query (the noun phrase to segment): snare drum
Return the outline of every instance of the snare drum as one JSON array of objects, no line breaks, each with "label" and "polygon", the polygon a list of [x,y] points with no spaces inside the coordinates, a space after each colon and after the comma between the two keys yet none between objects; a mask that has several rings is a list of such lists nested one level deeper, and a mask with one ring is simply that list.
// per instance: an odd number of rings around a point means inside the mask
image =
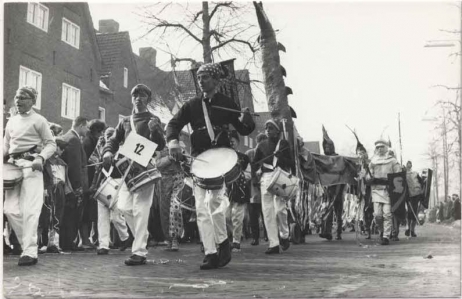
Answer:
[{"label": "snare drum", "polygon": [[15,186],[20,184],[22,182],[23,178],[23,173],[20,167],[14,164],[10,163],[4,163],[3,166],[3,182],[4,186],[3,189],[6,190],[13,190]]},{"label": "snare drum", "polygon": [[115,179],[111,177],[107,177],[106,180],[103,181],[101,185],[96,192],[94,196],[94,197],[104,205],[109,208],[112,209],[115,205],[117,201],[117,197],[118,190],[121,186],[121,182],[122,180],[121,178],[117,179]]},{"label": "snare drum", "polygon": [[191,165],[191,173],[195,184],[204,189],[213,190],[218,190],[222,188],[224,183],[229,185],[238,179],[241,171],[238,161],[238,155],[233,149],[227,148],[214,148],[203,152],[194,159]]},{"label": "snare drum", "polygon": [[273,171],[273,175],[270,183],[268,186],[267,190],[271,193],[278,196],[282,197],[285,199],[289,199],[296,194],[299,187],[299,178],[285,171],[278,167]]},{"label": "snare drum", "polygon": [[[125,179],[125,182],[129,191],[134,192],[139,189],[149,184],[153,184],[155,180],[161,178],[161,174],[159,170],[154,166],[150,162],[146,168],[135,162],[130,169],[128,174]],[[116,166],[121,173],[125,173],[130,163],[130,159],[124,157],[116,163]]]}]

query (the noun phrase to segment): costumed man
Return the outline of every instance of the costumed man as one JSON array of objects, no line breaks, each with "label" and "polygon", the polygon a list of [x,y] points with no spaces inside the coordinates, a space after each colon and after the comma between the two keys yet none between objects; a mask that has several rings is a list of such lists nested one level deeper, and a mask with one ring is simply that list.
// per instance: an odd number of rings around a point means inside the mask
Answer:
[{"label": "costumed man", "polygon": [[[157,144],[157,150],[162,150],[165,145],[165,141],[161,124],[160,119],[152,114],[148,110],[148,104],[151,100],[152,92],[145,84],[138,84],[131,90],[133,110],[133,114],[122,119],[118,124],[113,135],[107,142],[103,150],[103,166],[108,167],[112,164],[113,156],[118,150],[120,145],[124,143],[129,134],[137,134],[148,139]],[[155,184],[148,184],[132,192],[128,188],[125,181],[119,191],[117,206],[124,216],[127,223],[134,237],[132,248],[132,255],[124,261],[127,266],[137,265],[142,265],[146,263],[148,232],[148,223],[150,210],[153,200]],[[133,173],[141,173],[148,169],[134,162],[130,171]]]},{"label": "costumed man", "polygon": [[[185,125],[190,124],[193,131],[191,137],[192,156],[196,156],[213,147],[230,147],[230,142],[228,136],[228,127],[230,123],[242,135],[247,136],[254,130],[255,125],[248,108],[244,108],[245,113],[241,114],[220,109],[214,109],[214,105],[239,111],[237,105],[228,97],[218,91],[220,82],[223,72],[219,64],[210,63],[200,66],[197,72],[197,78],[202,95],[194,98],[185,103],[167,125],[167,138],[170,155],[176,159],[181,159],[181,148],[178,141],[181,130]],[[227,265],[231,259],[231,247],[227,236],[225,215],[228,199],[225,193],[225,186],[219,190],[209,190],[196,185],[194,191],[198,227],[204,246],[205,258],[200,268],[204,270],[213,269]],[[217,252],[216,244],[219,244],[219,251]]]},{"label": "costumed man", "polygon": [[[260,227],[259,223],[260,215],[262,216],[262,210],[261,199],[260,184],[258,183],[255,185],[251,183],[251,190],[249,208],[249,214],[251,231],[253,240],[252,239],[251,245],[259,245],[260,233]],[[251,163],[255,162],[254,157],[255,157],[256,147],[245,152],[248,157]],[[261,170],[253,174],[250,169],[251,175],[251,182],[252,182],[259,182],[261,177]],[[256,136],[256,141],[257,145],[268,138],[265,134],[261,133]],[[267,241],[267,235],[266,228],[263,221],[264,232],[265,236],[264,237]],[[251,169],[251,164],[247,167]],[[255,177],[252,176],[255,175]]]},{"label": "costumed man", "polygon": [[228,186],[228,194],[230,205],[228,209],[229,217],[232,223],[232,237],[233,235],[232,251],[239,252],[243,229],[244,217],[246,212],[247,204],[250,200],[250,175],[246,176],[244,172],[251,161],[248,156],[238,151],[239,143],[239,136],[237,132],[233,130],[229,135],[231,146],[236,152],[238,156],[238,161],[240,168],[240,173],[239,177],[235,182]]},{"label": "costumed man", "polygon": [[[340,240],[343,238],[341,236],[343,223],[342,219],[343,209],[343,194],[346,184],[338,184],[326,187],[326,192],[324,192],[324,200],[328,202],[327,208],[324,212],[322,218],[322,223],[321,232],[319,236],[328,240],[332,240],[332,230],[334,213],[335,213],[337,224],[336,240]],[[335,146],[333,141],[329,137],[323,125],[322,127],[323,133],[323,148],[325,156],[335,156],[339,155],[335,152]]]},{"label": "costumed man", "polygon": [[[256,164],[252,164],[252,176],[255,180],[251,183],[256,185],[260,182],[260,186],[262,201],[262,206],[264,222],[267,230],[269,242],[269,246],[265,253],[268,254],[278,254],[280,251],[280,246],[283,251],[287,250],[290,246],[289,235],[289,228],[286,201],[281,197],[271,193],[267,190],[273,178],[274,170],[278,167],[288,172],[293,170],[294,163],[290,155],[289,144],[286,140],[280,138],[282,126],[278,121],[271,119],[265,123],[265,132],[268,138],[257,145],[254,159]],[[262,173],[260,181],[255,181],[256,174],[259,169]]]},{"label": "costumed man", "polygon": [[419,212],[419,204],[423,199],[423,189],[424,183],[422,179],[418,173],[412,170],[412,162],[408,161],[406,164],[406,179],[408,187],[408,198],[407,205],[408,209],[407,214],[407,229],[405,232],[405,236],[418,237],[415,233],[416,222],[416,218]]},{"label": "costumed man", "polygon": [[[129,245],[129,234],[126,222],[124,217],[116,205],[111,209],[98,200],[97,203],[97,211],[98,217],[97,221],[98,233],[98,244],[97,255],[105,255],[109,253],[110,243],[110,223],[112,222],[116,231],[121,241],[120,251],[124,251]],[[109,127],[104,131],[104,135],[100,137],[98,143],[89,159],[90,163],[95,164],[103,160],[103,151],[104,147],[115,131],[114,127]],[[97,165],[90,189],[94,193],[102,180],[102,174],[103,174],[114,179],[121,180],[121,174],[111,165],[113,170],[108,173],[99,165]]]},{"label": "costumed man", "polygon": [[367,179],[367,183],[371,185],[371,194],[374,207],[374,218],[379,231],[381,240],[379,244],[388,246],[392,230],[392,223],[391,202],[388,190],[388,174],[393,173],[401,172],[401,167],[395,157],[391,155],[388,149],[389,143],[382,139],[375,142],[375,154],[371,159],[369,166],[371,176],[366,175]]},{"label": "costumed man", "polygon": [[23,251],[18,262],[18,266],[27,266],[36,264],[38,260],[37,230],[39,218],[43,203],[44,190],[43,169],[44,162],[53,155],[56,150],[56,143],[49,128],[47,120],[32,109],[36,102],[38,94],[34,88],[25,86],[18,89],[15,95],[14,102],[18,113],[10,118],[5,128],[3,148],[4,161],[15,164],[19,167],[27,167],[20,170],[23,176],[22,183],[15,185],[11,190],[5,190],[4,213],[7,217],[10,225],[15,232]]}]

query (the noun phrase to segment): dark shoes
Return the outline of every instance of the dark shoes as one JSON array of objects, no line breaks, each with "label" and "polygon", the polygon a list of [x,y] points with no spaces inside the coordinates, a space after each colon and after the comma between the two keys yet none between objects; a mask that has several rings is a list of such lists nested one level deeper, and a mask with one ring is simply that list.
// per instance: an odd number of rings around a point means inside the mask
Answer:
[{"label": "dark shoes", "polygon": [[279,246],[276,246],[268,248],[265,252],[265,254],[278,254],[280,253],[279,248]]},{"label": "dark shoes", "polygon": [[21,256],[18,262],[18,266],[29,266],[37,264],[38,260],[37,258],[33,258],[29,256]]},{"label": "dark shoes", "polygon": [[389,239],[387,238],[383,238],[380,244],[383,245],[389,245]]},{"label": "dark shoes", "polygon": [[341,234],[337,234],[335,238],[335,240],[342,240]]},{"label": "dark shoes", "polygon": [[121,241],[121,245],[119,249],[120,251],[124,251],[132,245],[130,244],[132,240],[131,239],[130,237],[128,238],[124,241]]},{"label": "dark shoes", "polygon": [[219,260],[218,267],[223,267],[227,265],[230,262],[231,258],[231,247],[230,243],[228,239],[224,240],[219,246],[219,251],[218,256]]},{"label": "dark shoes", "polygon": [[109,252],[109,250],[104,248],[101,248],[97,250],[97,255],[107,255]]},{"label": "dark shoes", "polygon": [[60,253],[60,251],[58,247],[56,246],[49,246],[48,248],[47,246],[46,253]]},{"label": "dark shoes", "polygon": [[132,255],[127,259],[125,260],[125,264],[129,266],[143,265],[146,264],[146,257],[144,257],[136,255]]},{"label": "dark shoes", "polygon": [[252,240],[251,245],[255,246],[258,245],[259,245],[259,239],[253,239],[253,242]]},{"label": "dark shoes", "polygon": [[218,268],[219,260],[218,254],[216,253],[212,254],[210,254],[205,256],[203,263],[200,267],[201,270],[209,270]]},{"label": "dark shoes", "polygon": [[393,241],[399,241],[399,238],[396,236],[394,236],[390,239]]},{"label": "dark shoes", "polygon": [[239,252],[241,251],[240,244],[241,243],[233,242],[231,246],[232,250],[232,252]]},{"label": "dark shoes", "polygon": [[408,229],[406,230],[405,231],[405,236],[409,236],[410,234],[410,230]]},{"label": "dark shoes", "polygon": [[416,237],[418,236],[414,233],[416,232],[411,232],[411,237]]},{"label": "dark shoes", "polygon": [[280,241],[280,245],[282,250],[285,251],[288,249],[289,249],[290,245],[290,241],[287,237],[287,239],[281,239]]},{"label": "dark shoes", "polygon": [[326,233],[322,233],[318,235],[322,238],[324,238],[328,240],[332,240],[332,234]]}]

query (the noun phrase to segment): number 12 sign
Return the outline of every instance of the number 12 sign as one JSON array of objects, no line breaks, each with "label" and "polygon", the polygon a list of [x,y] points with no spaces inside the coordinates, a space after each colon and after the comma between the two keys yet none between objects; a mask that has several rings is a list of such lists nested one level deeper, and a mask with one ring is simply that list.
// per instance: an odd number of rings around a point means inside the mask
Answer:
[{"label": "number 12 sign", "polygon": [[126,139],[119,151],[121,154],[130,159],[147,168],[147,166],[153,155],[157,147],[157,144],[142,136],[135,133],[131,132]]}]

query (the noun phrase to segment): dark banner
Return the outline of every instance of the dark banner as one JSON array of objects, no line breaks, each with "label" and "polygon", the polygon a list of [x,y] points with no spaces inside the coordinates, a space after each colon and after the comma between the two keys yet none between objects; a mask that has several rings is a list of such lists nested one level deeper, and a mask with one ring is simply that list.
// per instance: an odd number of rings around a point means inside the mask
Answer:
[{"label": "dark banner", "polygon": [[430,169],[428,169],[427,173],[427,177],[425,181],[424,194],[422,204],[424,207],[424,208],[428,209],[430,196],[431,192],[432,181],[432,177],[433,171]]},{"label": "dark banner", "polygon": [[357,158],[346,157],[337,155],[338,156],[329,156],[314,154],[312,153],[316,166],[316,171],[318,175],[320,183],[324,186],[328,186],[342,184],[348,184],[353,185],[357,183],[355,179],[358,173],[358,169]]},{"label": "dark banner", "polygon": [[405,200],[408,190],[406,178],[406,172],[401,172],[397,173],[388,174],[388,188],[391,204],[391,212],[397,216],[402,219],[405,218],[406,209],[405,206]]}]

